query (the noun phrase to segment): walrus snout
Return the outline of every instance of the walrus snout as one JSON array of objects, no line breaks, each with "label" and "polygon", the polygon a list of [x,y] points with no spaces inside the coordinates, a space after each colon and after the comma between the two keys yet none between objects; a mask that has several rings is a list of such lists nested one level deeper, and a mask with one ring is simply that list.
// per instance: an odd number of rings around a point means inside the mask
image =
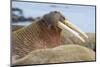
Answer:
[{"label": "walrus snout", "polygon": [[58,29],[58,26],[57,28],[58,25],[57,26],[58,22],[59,21],[63,22],[65,19],[65,18],[60,12],[56,11],[53,11],[49,13],[44,15],[42,19],[44,20],[45,24],[49,29],[53,29],[54,28]]}]

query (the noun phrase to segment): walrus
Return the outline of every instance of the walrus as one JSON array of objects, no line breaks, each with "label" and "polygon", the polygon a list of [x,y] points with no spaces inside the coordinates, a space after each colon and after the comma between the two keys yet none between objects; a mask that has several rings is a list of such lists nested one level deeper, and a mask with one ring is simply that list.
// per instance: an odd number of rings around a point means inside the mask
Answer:
[{"label": "walrus", "polygon": [[33,22],[33,23],[26,27],[24,27],[16,31],[12,32],[12,42],[11,46],[12,50],[12,58],[15,57],[17,58],[15,59],[19,59],[25,56],[31,52],[32,51],[38,49],[53,48],[58,46],[61,45],[60,42],[61,32],[64,31],[66,32],[67,31],[72,34],[74,35],[83,42],[85,42],[85,39],[83,38],[88,38],[88,37],[85,33],[80,30],[75,26],[66,20],[66,18],[58,11],[53,11],[51,12],[46,14],[40,19]]}]

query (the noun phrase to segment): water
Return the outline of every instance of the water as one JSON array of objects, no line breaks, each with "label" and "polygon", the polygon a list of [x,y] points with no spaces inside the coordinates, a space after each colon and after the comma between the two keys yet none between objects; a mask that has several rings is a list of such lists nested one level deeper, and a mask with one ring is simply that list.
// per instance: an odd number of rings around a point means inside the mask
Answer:
[{"label": "water", "polygon": [[12,23],[12,25],[16,25],[27,26],[31,24],[33,22],[18,22],[16,23]]}]

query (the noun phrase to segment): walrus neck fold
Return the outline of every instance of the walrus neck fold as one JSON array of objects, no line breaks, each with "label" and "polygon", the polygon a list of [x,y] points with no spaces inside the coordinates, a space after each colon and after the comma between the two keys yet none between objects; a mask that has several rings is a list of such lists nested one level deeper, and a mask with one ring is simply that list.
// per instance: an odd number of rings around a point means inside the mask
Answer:
[{"label": "walrus neck fold", "polygon": [[13,39],[12,43],[13,42],[12,44],[14,45],[12,45],[13,51],[13,53],[16,55],[20,55],[18,56],[22,57],[26,55],[30,52],[37,49],[48,48],[52,48],[57,46],[60,45],[60,32],[58,31],[52,30],[48,30],[47,28],[43,23],[43,21],[39,20],[41,21],[34,22],[30,25],[14,32],[13,33],[13,37],[12,35]]}]

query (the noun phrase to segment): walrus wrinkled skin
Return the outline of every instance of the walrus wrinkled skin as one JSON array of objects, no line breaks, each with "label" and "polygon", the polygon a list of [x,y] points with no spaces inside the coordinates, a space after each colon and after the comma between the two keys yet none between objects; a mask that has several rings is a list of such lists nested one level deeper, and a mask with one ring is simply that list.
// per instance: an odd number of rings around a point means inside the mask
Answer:
[{"label": "walrus wrinkled skin", "polygon": [[32,24],[26,27],[23,27],[23,28],[13,32],[12,35],[12,54],[15,55],[19,55],[21,57],[25,56],[27,54],[33,50],[43,48],[50,48],[55,47],[59,45],[60,45],[60,33],[61,29],[57,27],[54,26],[56,25],[52,25],[52,29],[48,29],[48,25],[45,24],[48,23],[43,21],[45,21],[44,18],[42,19],[37,21],[32,23]]},{"label": "walrus wrinkled skin", "polygon": [[[88,37],[88,38],[85,43],[82,42],[77,39],[76,40],[76,36],[75,38],[74,36],[69,34],[68,36],[68,32],[66,36],[66,33],[62,31],[61,34],[61,39],[60,37],[61,43],[62,44],[78,44],[89,48],[95,51],[96,51],[96,46],[95,35],[97,34],[93,33],[86,33]],[[13,25],[12,24],[12,28],[13,30],[11,31],[15,31],[24,27],[25,26]]]}]

